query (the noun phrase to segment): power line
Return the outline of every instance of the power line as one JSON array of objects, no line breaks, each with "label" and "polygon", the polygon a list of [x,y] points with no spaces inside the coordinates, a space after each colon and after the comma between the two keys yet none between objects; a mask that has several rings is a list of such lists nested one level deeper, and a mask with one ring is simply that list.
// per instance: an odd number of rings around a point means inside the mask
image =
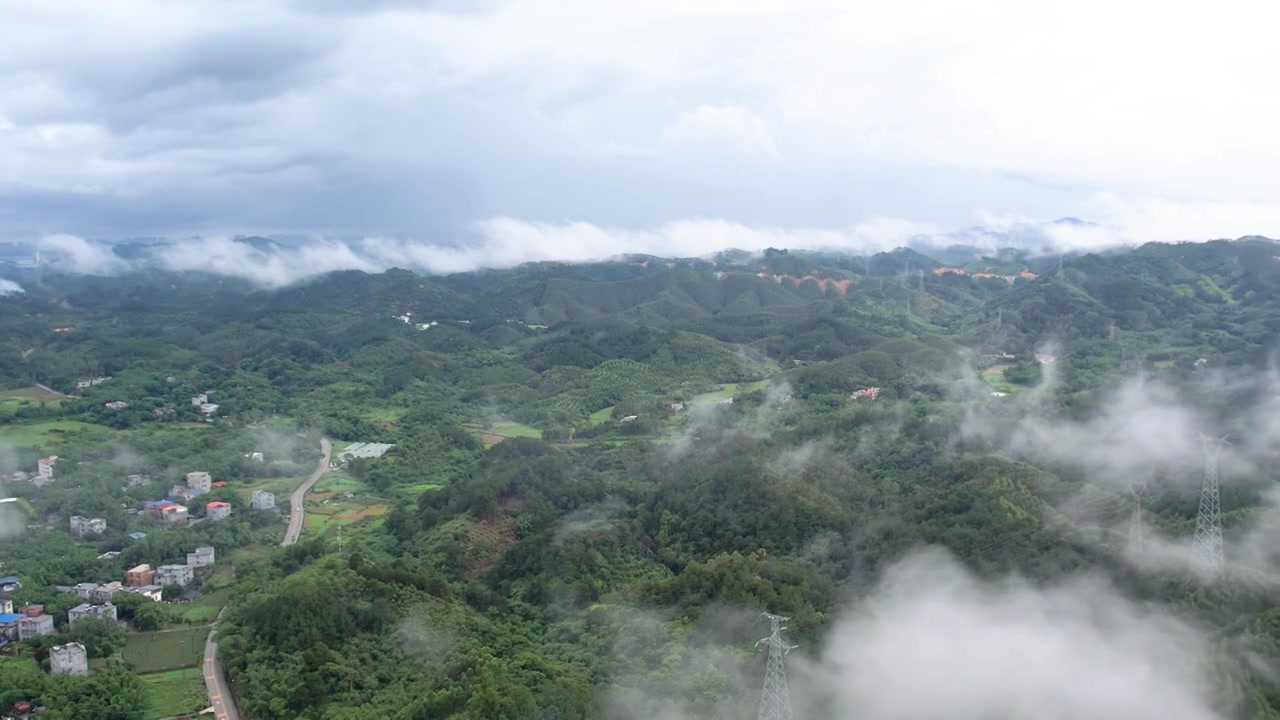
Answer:
[{"label": "power line", "polygon": [[771,635],[757,642],[757,647],[765,643],[769,649],[767,666],[758,715],[759,720],[792,720],[793,716],[785,670],[784,659],[789,652],[796,647],[785,643],[780,634],[786,629],[786,622],[791,618],[767,613],[762,613],[771,623]]}]

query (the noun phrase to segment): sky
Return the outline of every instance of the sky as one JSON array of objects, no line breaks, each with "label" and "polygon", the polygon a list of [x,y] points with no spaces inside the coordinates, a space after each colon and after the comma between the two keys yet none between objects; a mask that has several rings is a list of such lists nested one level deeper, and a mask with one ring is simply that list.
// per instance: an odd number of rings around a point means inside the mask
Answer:
[{"label": "sky", "polygon": [[484,244],[524,257],[551,258],[577,242],[638,251],[711,245],[748,237],[780,247],[828,242],[890,246],[908,236],[980,224],[999,226],[1071,216],[1102,223],[1104,230],[1061,239],[1074,246],[1280,234],[1280,135],[1269,126],[1280,113],[1280,94],[1269,76],[1280,55],[1256,2],[1221,0],[1209,9],[1148,2],[1027,3],[1010,0],[867,2],[860,0],[620,0],[604,3],[587,0],[186,0],[0,0],[0,240],[293,233],[416,241],[435,245]]}]

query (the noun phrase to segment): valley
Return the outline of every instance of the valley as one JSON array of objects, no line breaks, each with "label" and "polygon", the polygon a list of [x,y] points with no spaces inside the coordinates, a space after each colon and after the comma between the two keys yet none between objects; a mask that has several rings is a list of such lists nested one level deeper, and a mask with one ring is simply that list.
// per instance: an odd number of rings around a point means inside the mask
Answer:
[{"label": "valley", "polygon": [[[764,669],[762,612],[789,616],[793,679],[816,703],[834,703],[877,666],[839,661],[840,646],[878,648],[901,633],[951,637],[941,656],[958,669],[974,651],[957,627],[985,628],[984,603],[1035,634],[1057,632],[1026,607],[1078,607],[1127,613],[1139,603],[1170,621],[1203,627],[1224,714],[1266,718],[1280,709],[1280,691],[1264,669],[1232,648],[1280,661],[1274,613],[1276,567],[1268,547],[1279,440],[1267,422],[1280,388],[1271,361],[1280,322],[1280,266],[1274,241],[1247,239],[1172,246],[1153,244],[1115,255],[1048,258],[930,256],[905,249],[862,257],[788,251],[556,264],[437,276],[337,271],[271,290],[190,273],[23,277],[25,293],[0,296],[0,489],[0,572],[19,580],[4,598],[53,618],[46,635],[0,646],[0,706],[38,700],[58,719],[124,701],[156,718],[203,709],[215,695],[222,716],[269,720],[527,718],[755,717]],[[1220,458],[1223,567],[1207,577],[1192,562],[1206,459],[1199,433],[1232,436]],[[51,675],[51,647],[82,642],[92,671],[86,677]],[[144,564],[184,581],[151,589],[123,584]],[[108,595],[121,626],[70,617]],[[215,665],[205,646],[216,618],[216,659],[229,683],[203,692]],[[930,628],[928,606],[956,613],[952,626]],[[1070,596],[1081,577],[1105,581],[1106,589]]]}]

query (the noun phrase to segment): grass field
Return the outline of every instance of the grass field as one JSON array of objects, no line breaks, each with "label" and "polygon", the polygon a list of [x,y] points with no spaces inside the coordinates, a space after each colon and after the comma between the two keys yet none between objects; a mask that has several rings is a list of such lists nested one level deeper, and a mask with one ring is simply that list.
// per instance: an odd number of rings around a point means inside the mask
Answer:
[{"label": "grass field", "polygon": [[144,720],[159,720],[163,718],[197,712],[205,707],[207,702],[202,683],[202,673],[199,667],[144,674],[139,676],[146,688],[150,702],[148,708],[142,716]]},{"label": "grass field", "polygon": [[114,432],[111,428],[95,424],[69,420],[57,420],[27,424],[0,425],[0,439],[17,446],[41,449],[58,440],[68,438],[72,433],[93,431]]},{"label": "grass field", "polygon": [[541,438],[541,431],[531,426],[515,422],[507,421],[500,421],[493,423],[491,430],[492,433],[509,437]]},{"label": "grass field", "polygon": [[398,489],[408,493],[414,497],[416,497],[424,492],[442,489],[443,485],[436,483],[420,483],[412,485],[405,486]]},{"label": "grass field", "polygon": [[593,413],[589,416],[589,424],[593,426],[603,424],[609,421],[615,406],[610,406]]},{"label": "grass field", "polygon": [[694,397],[689,402],[693,405],[729,399],[741,392],[750,392],[762,389],[768,385],[769,380],[764,380],[746,383],[728,383],[721,386],[719,390],[700,394]]},{"label": "grass field", "polygon": [[14,672],[22,670],[26,670],[36,672],[40,671],[40,665],[32,656],[25,656],[23,657],[0,657],[0,671],[9,672]]},{"label": "grass field", "polygon": [[181,615],[183,621],[191,623],[204,623],[211,622],[229,599],[231,595],[231,588],[226,588],[205,594],[194,602],[184,606]]},{"label": "grass field", "polygon": [[138,673],[153,673],[197,666],[202,662],[205,642],[210,630],[209,625],[145,633],[129,633],[126,637],[126,643],[122,656]]},{"label": "grass field", "polygon": [[1003,372],[1009,365],[996,365],[984,371],[982,376],[985,382],[997,391],[1009,393],[1014,393],[1023,389],[1022,387],[1009,382],[1004,377]]},{"label": "grass field", "polygon": [[235,486],[236,491],[246,498],[250,497],[254,491],[260,490],[270,492],[276,495],[277,505],[287,505],[288,495],[303,481],[303,477],[288,476],[284,477],[261,478],[250,483]]},{"label": "grass field", "polygon": [[39,407],[42,403],[50,407],[58,407],[64,398],[34,386],[29,388],[0,391],[0,410],[12,411],[25,407]]}]

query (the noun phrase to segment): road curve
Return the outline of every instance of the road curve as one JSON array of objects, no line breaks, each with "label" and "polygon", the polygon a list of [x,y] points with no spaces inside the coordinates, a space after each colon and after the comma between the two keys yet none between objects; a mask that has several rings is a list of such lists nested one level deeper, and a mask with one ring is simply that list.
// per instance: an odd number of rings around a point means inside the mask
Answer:
[{"label": "road curve", "polygon": [[207,639],[204,656],[203,669],[206,691],[216,719],[221,720],[242,720],[230,691],[224,671],[216,656],[217,652],[217,644],[215,638],[218,621],[221,617],[221,611],[212,626]]},{"label": "road curve", "polygon": [[304,502],[305,496],[329,468],[331,453],[331,442],[326,438],[321,438],[321,449],[322,455],[315,469],[302,484],[295,489],[290,498],[289,522],[281,546],[289,546],[297,542],[305,521]]},{"label": "road curve", "polygon": [[[217,659],[216,628],[221,616],[221,611],[212,626],[206,642],[203,671],[206,689],[216,720],[242,720],[230,691],[223,668]],[[331,442],[323,437],[320,442],[322,455],[315,469],[302,484],[297,487],[291,495],[289,523],[281,545],[288,546],[296,543],[302,529],[305,518],[303,503],[306,494],[329,468],[331,452]]]}]

